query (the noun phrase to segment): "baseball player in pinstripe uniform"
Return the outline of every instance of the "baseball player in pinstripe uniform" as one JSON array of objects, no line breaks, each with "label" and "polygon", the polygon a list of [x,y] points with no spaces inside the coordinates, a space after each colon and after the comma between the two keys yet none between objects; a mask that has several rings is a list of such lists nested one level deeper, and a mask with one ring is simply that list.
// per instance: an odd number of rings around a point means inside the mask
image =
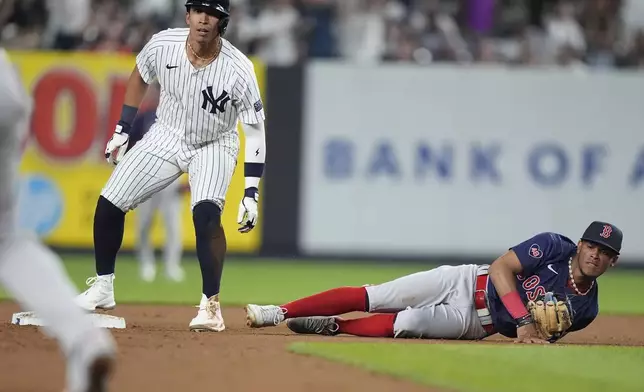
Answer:
[{"label": "baseball player in pinstripe uniform", "polygon": [[[122,243],[125,214],[174,181],[183,173],[188,173],[197,252],[202,274],[202,296],[197,314],[188,325],[192,331],[223,331],[225,327],[219,302],[220,283],[226,247],[226,241],[221,219],[225,198],[237,161],[239,141],[236,125],[241,120],[246,139],[245,160],[245,194],[240,203],[238,218],[240,232],[246,233],[253,229],[257,221],[258,185],[264,169],[265,153],[264,111],[252,62],[223,37],[229,21],[229,0],[187,0],[186,21],[189,27],[164,30],[154,35],[137,56],[135,66],[128,83],[121,119],[105,150],[106,157],[116,168],[102,191],[97,204],[94,221],[95,256],[97,276],[88,279],[89,288],[77,298],[79,305],[88,310],[115,308],[113,285],[116,255]],[[161,92],[156,122],[137,144],[126,154],[131,125],[148,85],[156,80],[160,83]]]},{"label": "baseball player in pinstripe uniform", "polygon": [[57,340],[67,360],[66,392],[106,391],[106,381],[115,358],[115,344],[107,331],[94,327],[91,322],[73,302],[77,292],[64,270],[60,258],[35,238],[18,234],[16,221],[18,166],[31,112],[31,101],[5,51],[0,47],[0,283],[19,303],[23,310],[34,312],[46,325],[44,332]]}]

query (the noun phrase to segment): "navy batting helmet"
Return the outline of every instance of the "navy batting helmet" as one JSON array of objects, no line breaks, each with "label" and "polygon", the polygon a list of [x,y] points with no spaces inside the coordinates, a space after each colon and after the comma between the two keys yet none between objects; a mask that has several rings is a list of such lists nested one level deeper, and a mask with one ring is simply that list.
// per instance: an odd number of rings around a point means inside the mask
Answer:
[{"label": "navy batting helmet", "polygon": [[222,37],[224,35],[228,25],[230,16],[230,0],[187,0],[185,5],[188,12],[189,12],[191,7],[197,7],[206,9],[214,11],[215,15],[219,18],[218,27],[219,33]]}]

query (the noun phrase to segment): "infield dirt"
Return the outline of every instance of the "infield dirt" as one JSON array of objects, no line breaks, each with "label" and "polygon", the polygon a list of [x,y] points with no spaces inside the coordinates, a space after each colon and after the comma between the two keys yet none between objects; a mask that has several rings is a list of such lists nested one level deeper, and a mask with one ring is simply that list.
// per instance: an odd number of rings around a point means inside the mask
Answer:
[{"label": "infield dirt", "polygon": [[[275,328],[251,329],[246,327],[244,309],[230,307],[222,309],[227,328],[223,333],[196,333],[188,331],[187,325],[195,313],[195,307],[181,306],[120,305],[108,314],[126,318],[127,328],[123,330],[111,330],[119,346],[117,369],[110,385],[114,391],[178,392],[199,391],[284,391],[329,392],[364,390],[372,392],[397,390],[412,391],[438,391],[423,386],[316,358],[294,354],[287,351],[288,344],[298,341],[330,339],[334,341],[367,341],[362,338],[339,336],[330,338],[294,335],[283,325]],[[0,392],[60,392],[63,386],[64,364],[56,343],[42,334],[37,327],[19,327],[10,324],[11,315],[21,309],[11,302],[2,302],[0,306]],[[598,344],[644,346],[644,317],[601,316],[584,331],[571,334],[561,342],[572,344]],[[409,344],[439,344],[443,341],[405,340]],[[494,335],[483,342],[495,343],[510,341]]]}]

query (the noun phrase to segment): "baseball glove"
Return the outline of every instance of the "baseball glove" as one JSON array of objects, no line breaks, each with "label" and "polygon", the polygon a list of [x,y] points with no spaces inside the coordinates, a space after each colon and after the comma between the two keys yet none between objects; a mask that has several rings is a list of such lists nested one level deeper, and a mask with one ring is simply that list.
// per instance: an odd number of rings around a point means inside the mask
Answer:
[{"label": "baseball glove", "polygon": [[544,339],[554,341],[564,336],[568,328],[572,325],[572,321],[570,303],[557,299],[551,291],[535,301],[529,301],[527,306],[532,316],[538,330]]}]

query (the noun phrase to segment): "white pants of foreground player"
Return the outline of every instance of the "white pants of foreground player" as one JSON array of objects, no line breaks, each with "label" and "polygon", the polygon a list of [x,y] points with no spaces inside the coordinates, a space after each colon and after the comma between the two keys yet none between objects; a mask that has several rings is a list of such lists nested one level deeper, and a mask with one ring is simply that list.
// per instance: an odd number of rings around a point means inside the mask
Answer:
[{"label": "white pants of foreground player", "polygon": [[88,315],[75,305],[74,298],[78,294],[65,272],[58,256],[32,237],[17,237],[15,213],[17,208],[16,189],[22,130],[29,116],[29,106],[28,97],[4,53],[0,48],[0,283],[19,304],[24,311],[34,311],[45,324],[44,331],[50,336],[56,338],[67,358],[67,387],[70,392],[84,391],[88,383],[88,367],[98,356],[113,356],[114,345],[110,335],[105,331],[93,327]]},{"label": "white pants of foreground player", "polygon": [[182,250],[181,209],[180,181],[175,181],[143,203],[137,208],[138,228],[138,242],[137,250],[140,267],[141,278],[146,281],[153,281],[156,275],[156,264],[153,246],[150,237],[150,233],[154,216],[157,211],[161,213],[165,229],[164,251],[163,255],[166,275],[170,280],[177,281],[183,280],[184,275],[181,265]]},{"label": "white pants of foreground player", "polygon": [[57,340],[63,353],[67,359],[66,392],[79,392],[87,390],[90,372],[89,368],[95,360],[101,357],[115,357],[115,344],[110,334],[105,330],[94,327],[88,315],[73,302],[78,293],[69,280],[57,255],[32,237],[12,238],[5,238],[0,243],[0,283],[18,303],[23,311],[33,311],[44,323],[43,332]]},{"label": "white pants of foreground player", "polygon": [[430,270],[412,274],[381,284],[366,287],[370,306],[369,311],[377,313],[398,313],[394,326],[395,337],[404,338],[481,339],[488,335],[482,326],[477,311],[474,306],[474,296],[477,273],[487,267],[476,265],[462,265],[458,266],[443,266]]}]

